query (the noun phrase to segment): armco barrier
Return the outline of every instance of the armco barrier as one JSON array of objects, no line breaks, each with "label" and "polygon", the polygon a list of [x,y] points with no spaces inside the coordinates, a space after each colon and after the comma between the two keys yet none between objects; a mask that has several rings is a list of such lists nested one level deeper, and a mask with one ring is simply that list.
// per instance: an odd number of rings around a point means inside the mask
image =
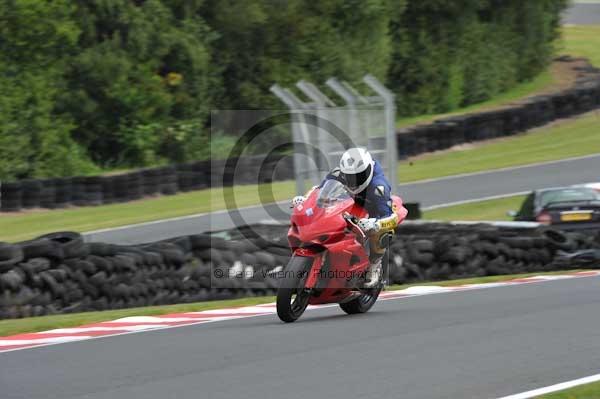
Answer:
[{"label": "armco barrier", "polygon": [[[49,234],[30,241],[14,244],[0,243],[0,319],[97,310],[115,309],[274,294],[277,286],[276,274],[288,261],[290,253],[286,241],[287,226],[255,225],[213,235],[203,234],[181,237],[144,245],[126,246],[98,243],[85,243],[79,234],[66,232]],[[401,283],[517,273],[546,271],[598,266],[600,259],[600,233],[565,233],[545,228],[529,228],[499,227],[486,224],[462,225],[416,223],[403,225],[390,247],[389,266],[391,283]],[[591,250],[580,256],[562,256],[583,249]]]},{"label": "armco barrier", "polygon": [[[147,169],[111,176],[76,177],[39,180],[24,180],[16,182],[3,182],[0,188],[1,199],[0,211],[11,212],[29,208],[59,208],[71,205],[86,206],[132,201],[140,198],[159,194],[167,195],[214,186],[223,185],[222,170],[217,170],[225,165],[225,161],[199,161],[190,163]],[[512,135],[540,126],[557,119],[587,112],[600,106],[600,70],[587,65],[579,68],[578,77],[574,87],[557,93],[532,97],[510,106],[501,109],[440,119],[432,123],[415,126],[399,130],[397,138],[398,153],[400,158],[449,148],[458,144]],[[252,184],[294,178],[292,158],[288,156],[272,157],[266,161],[261,157],[246,157],[239,160],[239,165],[243,165],[243,175],[236,174],[236,184]],[[562,61],[573,61],[567,57]]]}]

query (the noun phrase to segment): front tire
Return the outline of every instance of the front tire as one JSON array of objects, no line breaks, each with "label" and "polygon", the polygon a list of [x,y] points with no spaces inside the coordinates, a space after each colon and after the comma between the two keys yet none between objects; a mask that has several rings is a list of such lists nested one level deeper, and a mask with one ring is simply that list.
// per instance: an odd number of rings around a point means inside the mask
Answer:
[{"label": "front tire", "polygon": [[283,321],[287,323],[296,321],[304,312],[308,304],[310,297],[310,291],[305,289],[305,283],[312,264],[313,258],[297,256],[293,256],[284,270],[284,275],[280,280],[280,284],[277,293],[277,298],[276,305],[278,317]]}]

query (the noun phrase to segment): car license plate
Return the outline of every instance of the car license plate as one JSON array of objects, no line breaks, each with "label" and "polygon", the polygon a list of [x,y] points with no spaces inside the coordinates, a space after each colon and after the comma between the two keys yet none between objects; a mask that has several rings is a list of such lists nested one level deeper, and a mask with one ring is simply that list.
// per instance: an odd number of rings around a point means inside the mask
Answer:
[{"label": "car license plate", "polygon": [[565,222],[582,221],[587,221],[592,219],[592,213],[586,212],[582,212],[578,213],[569,213],[561,214],[561,221]]}]

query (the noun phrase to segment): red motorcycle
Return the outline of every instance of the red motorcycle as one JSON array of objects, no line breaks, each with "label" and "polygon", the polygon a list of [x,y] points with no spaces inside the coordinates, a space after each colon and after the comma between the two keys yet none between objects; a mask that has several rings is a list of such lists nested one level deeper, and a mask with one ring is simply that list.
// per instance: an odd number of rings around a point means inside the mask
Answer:
[{"label": "red motorcycle", "polygon": [[[370,246],[366,235],[357,224],[360,218],[368,217],[366,210],[354,202],[342,184],[335,180],[327,180],[322,188],[314,189],[302,204],[295,206],[291,218],[291,226],[288,232],[288,241],[293,254],[286,268],[281,272],[279,288],[277,294],[277,314],[283,322],[293,322],[301,316],[309,304],[339,303],[342,310],[349,314],[363,313],[368,311],[376,301],[386,282],[383,278],[377,286],[369,289],[362,288],[369,265]],[[399,197],[392,196],[393,208],[401,223],[408,213]],[[392,237],[391,232],[380,238],[382,246],[387,247]],[[382,262],[383,276],[387,276],[387,256]]]}]

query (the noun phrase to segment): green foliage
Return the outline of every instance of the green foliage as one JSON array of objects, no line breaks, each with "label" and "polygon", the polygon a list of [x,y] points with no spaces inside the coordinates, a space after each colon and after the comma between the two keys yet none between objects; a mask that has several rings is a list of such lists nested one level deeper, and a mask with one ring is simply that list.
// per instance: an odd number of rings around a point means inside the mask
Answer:
[{"label": "green foliage", "polygon": [[393,62],[388,74],[388,83],[398,94],[399,112],[403,115],[446,112],[459,107],[487,100],[520,82],[531,80],[547,65],[552,56],[560,22],[560,13],[566,6],[567,0],[522,1],[517,0],[422,0],[409,1],[405,9],[394,15],[391,33],[394,39]]},{"label": "green foliage", "polygon": [[295,0],[282,1],[274,0],[237,1],[233,0],[212,0],[207,2],[204,9],[208,24],[220,34],[213,46],[214,59],[222,69],[223,83],[223,92],[217,103],[219,108],[244,109],[261,109],[282,106],[267,89],[275,82],[291,86],[301,78],[322,82],[335,74],[350,81],[359,79],[368,72],[385,79],[390,59],[389,8],[392,2],[385,0],[323,0],[317,1]]},{"label": "green foliage", "polygon": [[70,135],[73,125],[68,115],[54,114],[54,97],[63,88],[60,74],[64,64],[64,58],[74,50],[79,31],[71,19],[73,10],[68,0],[45,1],[27,0],[0,1],[0,94],[0,179],[70,175],[94,171],[94,167]]},{"label": "green foliage", "polygon": [[[169,139],[169,129],[187,119],[201,119],[206,117],[211,101],[209,90],[212,74],[209,68],[210,58],[208,44],[212,35],[201,17],[197,16],[199,2],[174,3],[156,0],[137,2],[126,0],[96,0],[78,4],[76,14],[82,30],[80,41],[81,51],[71,59],[65,76],[70,88],[59,99],[60,110],[73,116],[77,125],[73,136],[85,146],[96,163],[105,166],[143,166],[153,164],[161,160],[160,146]],[[178,158],[166,158],[174,162]]]},{"label": "green foliage", "polygon": [[209,109],[265,109],[282,107],[268,89],[275,82],[290,86],[301,78],[321,83],[333,75],[355,83],[368,72],[383,80],[397,93],[399,113],[405,115],[450,111],[458,107],[488,99],[539,73],[551,59],[561,12],[568,0],[521,1],[517,0],[244,0],[94,0],[74,2],[66,0],[0,0],[0,179],[81,174],[107,168],[126,168],[185,161],[227,154],[236,138],[225,134],[209,137]]}]

